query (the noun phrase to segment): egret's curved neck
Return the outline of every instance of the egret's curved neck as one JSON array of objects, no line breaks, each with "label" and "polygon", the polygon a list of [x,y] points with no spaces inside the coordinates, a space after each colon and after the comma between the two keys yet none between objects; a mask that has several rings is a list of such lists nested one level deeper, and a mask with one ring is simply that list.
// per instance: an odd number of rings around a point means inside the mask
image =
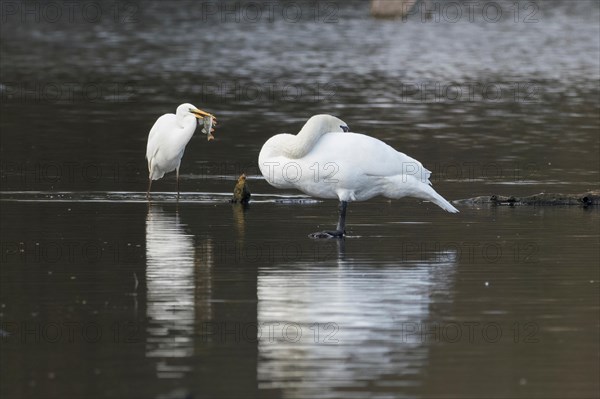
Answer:
[{"label": "egret's curved neck", "polygon": [[192,137],[196,129],[197,124],[195,116],[191,115],[185,115],[185,116],[177,118],[177,122],[180,128],[178,135],[180,139],[185,141],[187,143]]},{"label": "egret's curved neck", "polygon": [[188,115],[182,115],[184,116],[177,115],[177,123],[178,123],[180,127],[188,127],[191,125],[196,123],[196,117],[190,114],[186,114]]},{"label": "egret's curved neck", "polygon": [[301,158],[311,151],[314,146],[327,131],[322,126],[309,123],[307,123],[296,136],[290,136],[292,137],[286,145],[285,152],[287,157],[292,158]]},{"label": "egret's curved neck", "polygon": [[190,129],[191,128],[195,129],[197,122],[195,116],[191,115],[185,115],[185,116],[178,118],[178,122],[179,126],[186,130]]}]

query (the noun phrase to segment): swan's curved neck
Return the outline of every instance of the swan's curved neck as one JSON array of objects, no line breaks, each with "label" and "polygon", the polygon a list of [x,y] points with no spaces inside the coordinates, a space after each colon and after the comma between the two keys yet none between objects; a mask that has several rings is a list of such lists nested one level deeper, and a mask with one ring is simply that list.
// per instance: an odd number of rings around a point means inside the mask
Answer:
[{"label": "swan's curved neck", "polygon": [[314,146],[323,135],[327,132],[319,126],[315,126],[312,124],[306,124],[296,136],[292,136],[293,138],[287,143],[285,151],[287,156],[290,158],[301,158],[311,151]]}]

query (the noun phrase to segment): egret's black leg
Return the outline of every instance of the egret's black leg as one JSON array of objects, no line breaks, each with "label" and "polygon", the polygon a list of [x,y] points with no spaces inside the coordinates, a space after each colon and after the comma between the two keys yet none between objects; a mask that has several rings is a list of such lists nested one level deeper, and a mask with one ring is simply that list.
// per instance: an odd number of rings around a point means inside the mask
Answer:
[{"label": "egret's black leg", "polygon": [[325,231],[313,233],[309,235],[312,238],[342,238],[345,234],[345,225],[347,205],[347,201],[340,201],[338,209],[339,209],[339,217],[336,231]]},{"label": "egret's black leg", "polygon": [[179,173],[179,166],[176,170],[177,189],[177,199],[179,199],[180,190]]},{"label": "egret's black leg", "polygon": [[149,199],[150,195],[151,186],[152,184],[152,180],[153,179],[149,178],[148,189],[147,188],[146,198]]}]

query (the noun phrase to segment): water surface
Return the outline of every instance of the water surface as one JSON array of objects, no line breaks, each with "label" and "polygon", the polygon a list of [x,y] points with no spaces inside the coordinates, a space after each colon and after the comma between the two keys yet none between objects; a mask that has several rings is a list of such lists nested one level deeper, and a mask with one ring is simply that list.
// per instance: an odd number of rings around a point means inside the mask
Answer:
[{"label": "water surface", "polygon": [[[501,21],[423,21],[415,14],[406,21],[371,20],[366,2],[332,3],[315,17],[314,2],[296,2],[303,17],[255,21],[208,16],[198,2],[128,2],[136,20],[115,20],[105,4],[101,21],[32,21],[8,16],[0,28],[0,88],[2,260],[0,270],[1,396],[43,398],[363,397],[579,398],[599,396],[599,210],[574,207],[461,207],[458,215],[446,214],[432,204],[410,199],[391,201],[379,199],[349,206],[347,239],[312,241],[307,234],[335,225],[337,204],[268,187],[255,164],[262,143],[275,132],[296,132],[311,114],[327,112],[342,117],[354,131],[367,133],[422,161],[433,173],[434,188],[449,200],[492,194],[527,195],[544,192],[580,193],[598,187],[600,172],[599,108],[600,48],[597,2],[539,2],[538,23],[524,23],[525,2],[515,23],[509,2],[496,2],[506,11]],[[155,183],[152,202],[145,201],[147,171],[144,156],[147,134],[157,116],[188,100],[220,118],[215,142],[197,134],[188,145],[182,165],[182,197],[175,202],[173,175]],[[246,208],[227,202],[238,174],[246,172],[254,201]]]}]

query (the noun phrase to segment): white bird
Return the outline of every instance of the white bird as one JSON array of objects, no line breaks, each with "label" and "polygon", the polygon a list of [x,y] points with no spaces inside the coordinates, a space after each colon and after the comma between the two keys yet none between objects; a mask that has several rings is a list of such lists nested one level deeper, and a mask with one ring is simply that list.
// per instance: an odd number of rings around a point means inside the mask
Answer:
[{"label": "white bird", "polygon": [[207,134],[209,140],[213,138],[211,134],[211,124],[216,122],[215,116],[203,111],[188,103],[185,103],[178,106],[175,114],[165,114],[158,118],[149,133],[147,145],[146,158],[148,162],[149,178],[147,197],[149,197],[152,181],[162,178],[164,174],[176,170],[177,186],[177,197],[179,197],[179,169],[185,148],[195,132],[197,124],[197,119],[200,120],[207,118],[208,129],[203,129],[203,133]]},{"label": "white bird", "polygon": [[393,199],[408,197],[414,197],[430,201],[449,212],[454,213],[459,211],[433,189],[429,180],[431,173],[418,161],[398,151],[379,140],[362,134],[350,133],[347,123],[331,115],[317,115],[310,118],[297,135],[279,134],[272,137],[264,144],[259,155],[259,169],[269,184],[280,189],[297,189],[313,197],[339,200],[339,218],[336,230],[311,234],[312,238],[341,237],[345,234],[345,220],[347,204],[353,201],[364,201],[379,195]]}]

